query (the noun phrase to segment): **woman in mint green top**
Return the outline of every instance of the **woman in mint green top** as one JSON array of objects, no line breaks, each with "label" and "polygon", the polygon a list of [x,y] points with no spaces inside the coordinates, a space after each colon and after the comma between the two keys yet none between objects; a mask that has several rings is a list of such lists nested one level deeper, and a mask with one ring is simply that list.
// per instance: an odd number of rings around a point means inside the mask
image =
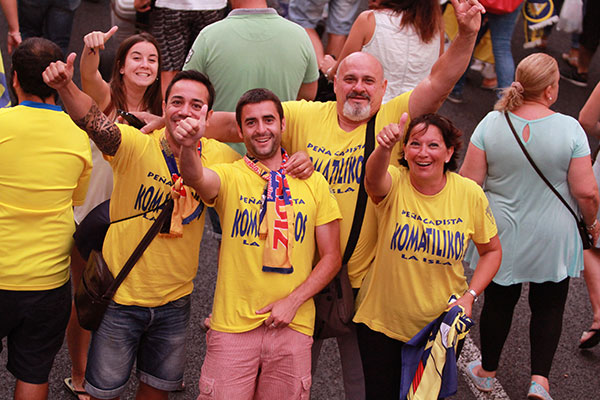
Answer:
[{"label": "woman in mint green top", "polygon": [[[538,167],[573,209],[579,209],[590,232],[596,239],[600,232],[600,226],[596,220],[599,198],[591,166],[589,147],[585,133],[574,118],[553,111],[549,108],[556,101],[559,85],[558,65],[552,57],[542,53],[535,53],[522,60],[517,67],[515,82],[505,90],[495,109],[480,122],[473,135],[460,173],[483,186],[496,221],[503,250],[502,264],[492,283],[486,289],[480,324],[482,360],[469,364],[468,374],[481,391],[491,390],[495,377],[502,348],[509,332],[514,308],[520,296],[522,282],[529,282],[529,304],[532,312],[530,324],[531,352],[531,382],[528,398],[550,399],[548,376],[561,333],[563,313],[568,291],[569,278],[578,276],[583,268],[583,250],[575,219],[534,170],[520,148],[504,116],[506,111],[520,139]],[[470,260],[472,266],[476,264],[477,255],[473,254]]]}]

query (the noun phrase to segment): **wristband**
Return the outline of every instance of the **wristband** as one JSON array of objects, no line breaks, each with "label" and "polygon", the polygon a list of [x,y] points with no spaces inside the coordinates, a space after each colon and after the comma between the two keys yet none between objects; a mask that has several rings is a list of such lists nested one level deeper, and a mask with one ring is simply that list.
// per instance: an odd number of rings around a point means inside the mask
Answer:
[{"label": "wristband", "polygon": [[478,295],[476,291],[472,289],[469,288],[465,293],[465,294],[467,293],[471,294],[474,298],[474,302],[477,302],[478,298]]},{"label": "wristband", "polygon": [[8,36],[14,37],[19,36],[21,36],[21,33],[19,32],[8,32]]},{"label": "wristband", "polygon": [[586,225],[586,229],[589,231],[590,230],[594,230],[598,225],[598,221],[596,218],[593,223],[594,224],[588,225],[590,226]]}]

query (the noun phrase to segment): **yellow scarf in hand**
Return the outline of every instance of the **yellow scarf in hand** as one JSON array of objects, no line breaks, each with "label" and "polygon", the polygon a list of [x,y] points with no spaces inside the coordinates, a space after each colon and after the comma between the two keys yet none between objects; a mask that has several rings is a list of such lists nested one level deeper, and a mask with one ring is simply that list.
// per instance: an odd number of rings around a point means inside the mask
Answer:
[{"label": "yellow scarf in hand", "polygon": [[[198,201],[191,193],[190,189],[185,187],[183,180],[179,175],[176,161],[172,152],[169,147],[165,135],[160,140],[162,152],[172,177],[173,184],[171,188],[171,195],[174,201],[174,206],[170,221],[170,229],[168,233],[160,233],[162,237],[178,238],[183,236],[183,225],[188,224],[200,216],[204,208],[204,204]],[[198,152],[201,153],[201,141],[198,144]]]}]

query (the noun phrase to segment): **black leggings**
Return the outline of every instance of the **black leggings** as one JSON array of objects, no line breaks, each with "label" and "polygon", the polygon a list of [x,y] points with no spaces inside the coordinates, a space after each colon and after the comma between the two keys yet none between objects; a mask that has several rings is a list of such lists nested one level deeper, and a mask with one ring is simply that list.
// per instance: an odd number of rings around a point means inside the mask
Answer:
[{"label": "black leggings", "polygon": [[[380,332],[374,331],[364,324],[358,322],[357,327],[357,334],[365,381],[366,400],[398,400],[400,395],[400,390],[402,367],[402,361],[401,352],[405,342],[393,339]],[[458,342],[456,357],[458,358],[464,344],[464,339]]]},{"label": "black leggings", "polygon": [[[531,311],[530,330],[531,364],[531,374],[548,377],[551,367],[553,358],[561,335],[563,314],[569,287],[569,277],[560,282],[529,283],[529,303]],[[497,371],[499,361],[503,346],[510,330],[514,308],[520,297],[522,284],[502,286],[492,282],[485,290],[485,299],[480,318],[480,331],[482,362],[483,369],[487,371]]]}]

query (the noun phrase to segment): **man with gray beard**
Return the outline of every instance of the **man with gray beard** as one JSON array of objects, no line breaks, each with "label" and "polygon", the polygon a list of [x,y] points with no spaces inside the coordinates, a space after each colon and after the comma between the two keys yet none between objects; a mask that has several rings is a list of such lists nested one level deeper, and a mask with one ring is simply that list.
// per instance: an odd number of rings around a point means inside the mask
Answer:
[{"label": "man with gray beard", "polygon": [[[467,67],[484,9],[476,0],[452,0],[459,26],[459,33],[451,45],[434,65],[430,74],[412,91],[404,93],[382,105],[382,100],[387,83],[383,75],[383,68],[377,59],[366,53],[354,53],[345,58],[340,64],[334,79],[335,102],[320,102],[292,101],[283,103],[286,125],[286,129],[282,136],[282,146],[289,152],[306,151],[311,158],[315,169],[325,176],[338,202],[343,218],[340,224],[341,255],[343,254],[348,240],[356,207],[365,147],[366,129],[368,121],[375,115],[375,135],[389,123],[399,123],[402,113],[408,113],[410,118],[437,111]],[[368,200],[358,241],[350,259],[347,264],[350,280],[356,295],[374,258],[377,238],[376,216],[372,202]],[[352,333],[338,338],[346,394],[348,399],[364,399],[364,382],[356,335]],[[215,118],[211,122],[212,129],[221,129],[233,138],[236,133],[234,114],[215,113]],[[313,349],[312,366],[316,366],[321,341],[316,340]],[[393,158],[395,165],[402,154],[402,149],[398,147]]]}]

